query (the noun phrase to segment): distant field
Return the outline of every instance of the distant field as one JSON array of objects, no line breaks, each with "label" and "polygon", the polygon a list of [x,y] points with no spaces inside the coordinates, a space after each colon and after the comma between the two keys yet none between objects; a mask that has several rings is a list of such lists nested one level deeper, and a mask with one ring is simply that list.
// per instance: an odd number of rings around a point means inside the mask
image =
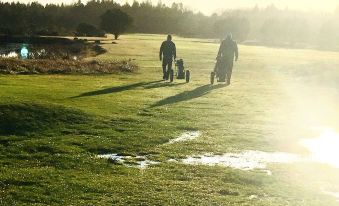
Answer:
[{"label": "distant field", "polygon": [[[140,70],[133,74],[93,75],[0,75],[0,205],[241,205],[322,206],[339,205],[335,196],[339,189],[339,170],[326,164],[310,162],[280,163],[269,164],[265,170],[258,169],[246,171],[221,166],[187,165],[180,162],[187,157],[208,154],[240,153],[244,151],[283,152],[308,156],[308,150],[297,143],[302,139],[318,137],[321,132],[313,128],[330,128],[337,131],[339,116],[338,101],[339,53],[308,50],[293,50],[239,45],[240,57],[234,68],[233,84],[227,88],[222,85],[209,86],[209,74],[214,66],[218,45],[215,41],[174,37],[179,57],[184,59],[186,67],[191,71],[192,81],[188,84],[176,79],[173,84],[160,81],[162,76],[158,54],[158,49],[165,35],[125,35],[113,45],[111,40],[101,42],[107,53],[91,58],[101,61],[132,59],[139,64]],[[99,154],[118,154],[128,156],[146,156],[150,161],[159,162],[144,169],[126,166],[116,161],[97,158]],[[201,135],[192,141],[167,143],[188,131],[199,131]],[[273,175],[268,175],[266,170],[270,170]]]}]

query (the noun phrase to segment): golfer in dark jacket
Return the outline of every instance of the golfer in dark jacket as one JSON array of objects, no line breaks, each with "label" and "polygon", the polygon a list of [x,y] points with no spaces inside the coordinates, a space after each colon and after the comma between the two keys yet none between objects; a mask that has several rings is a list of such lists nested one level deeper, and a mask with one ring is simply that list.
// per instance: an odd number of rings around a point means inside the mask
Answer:
[{"label": "golfer in dark jacket", "polygon": [[[237,44],[232,38],[232,34],[228,34],[225,40],[223,40],[220,46],[217,58],[221,63],[222,66],[226,71],[227,81],[227,83],[229,86],[231,79],[233,67],[233,62],[238,60],[238,48]],[[221,80],[224,81],[226,80],[226,79]]]},{"label": "golfer in dark jacket", "polygon": [[170,35],[168,35],[167,39],[168,40],[163,42],[160,48],[160,50],[159,57],[161,62],[162,60],[163,74],[163,78],[164,80],[168,80],[169,72],[172,68],[173,58],[176,59],[176,47],[174,43],[172,41],[172,36]]}]

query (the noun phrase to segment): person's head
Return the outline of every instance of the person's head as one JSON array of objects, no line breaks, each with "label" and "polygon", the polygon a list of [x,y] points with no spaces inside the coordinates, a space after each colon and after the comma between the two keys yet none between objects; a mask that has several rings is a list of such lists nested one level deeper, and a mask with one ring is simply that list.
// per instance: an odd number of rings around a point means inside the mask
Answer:
[{"label": "person's head", "polygon": [[171,41],[172,40],[172,36],[170,35],[167,36],[167,41]]},{"label": "person's head", "polygon": [[226,37],[226,40],[232,40],[233,36],[232,37],[232,33],[228,33]]}]

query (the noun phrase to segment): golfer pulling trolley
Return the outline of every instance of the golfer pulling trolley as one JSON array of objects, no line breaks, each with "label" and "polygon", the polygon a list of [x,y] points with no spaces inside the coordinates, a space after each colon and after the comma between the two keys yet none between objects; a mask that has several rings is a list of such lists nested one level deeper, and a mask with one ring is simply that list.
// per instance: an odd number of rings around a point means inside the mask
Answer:
[{"label": "golfer pulling trolley", "polygon": [[226,85],[230,85],[233,67],[233,63],[238,60],[238,47],[236,41],[233,40],[232,35],[233,34],[228,34],[225,40],[223,40],[218,51],[217,62],[215,66],[214,70],[211,74],[211,84],[215,83],[214,82],[214,78],[216,77],[218,82],[226,82]]},{"label": "golfer pulling trolley", "polygon": [[184,63],[183,59],[176,60],[176,46],[174,42],[172,40],[172,36],[168,34],[167,39],[167,40],[163,42],[160,48],[159,57],[162,62],[163,76],[163,80],[170,80],[170,82],[173,82],[174,78],[174,70],[172,69],[173,59],[175,62],[175,68],[176,78],[179,79],[185,79],[188,84],[190,80],[190,71],[185,69]]},{"label": "golfer pulling trolley", "polygon": [[173,58],[175,61],[176,57],[176,46],[174,42],[172,41],[172,37],[173,36],[169,35],[167,36],[167,40],[163,42],[160,48],[160,50],[159,57],[161,62],[162,60],[163,76],[163,80],[168,80],[170,75],[170,73],[172,70]]}]

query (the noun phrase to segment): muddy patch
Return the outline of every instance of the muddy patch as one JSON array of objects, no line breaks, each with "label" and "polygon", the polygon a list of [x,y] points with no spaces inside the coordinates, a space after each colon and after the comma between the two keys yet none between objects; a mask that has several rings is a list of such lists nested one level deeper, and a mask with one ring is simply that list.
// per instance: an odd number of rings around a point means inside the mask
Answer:
[{"label": "muddy patch", "polygon": [[116,164],[120,164],[125,166],[130,167],[141,169],[145,169],[152,165],[160,164],[160,162],[152,161],[147,158],[149,157],[143,156],[127,156],[116,154],[108,154],[104,155],[98,155],[98,158],[107,159],[111,162]]},{"label": "muddy patch", "polygon": [[176,143],[181,142],[191,141],[201,136],[201,132],[199,131],[187,131],[183,133],[178,137],[178,138],[170,140],[168,143],[168,144],[172,144]]},{"label": "muddy patch", "polygon": [[300,161],[300,157],[296,155],[287,153],[276,152],[272,153],[257,151],[247,151],[240,153],[228,153],[221,155],[208,154],[197,156],[191,156],[181,161],[185,164],[196,165],[221,166],[248,171],[249,170],[259,169],[267,173],[267,174],[271,174],[271,172],[265,168],[267,168],[267,164],[276,163],[292,163]]}]

